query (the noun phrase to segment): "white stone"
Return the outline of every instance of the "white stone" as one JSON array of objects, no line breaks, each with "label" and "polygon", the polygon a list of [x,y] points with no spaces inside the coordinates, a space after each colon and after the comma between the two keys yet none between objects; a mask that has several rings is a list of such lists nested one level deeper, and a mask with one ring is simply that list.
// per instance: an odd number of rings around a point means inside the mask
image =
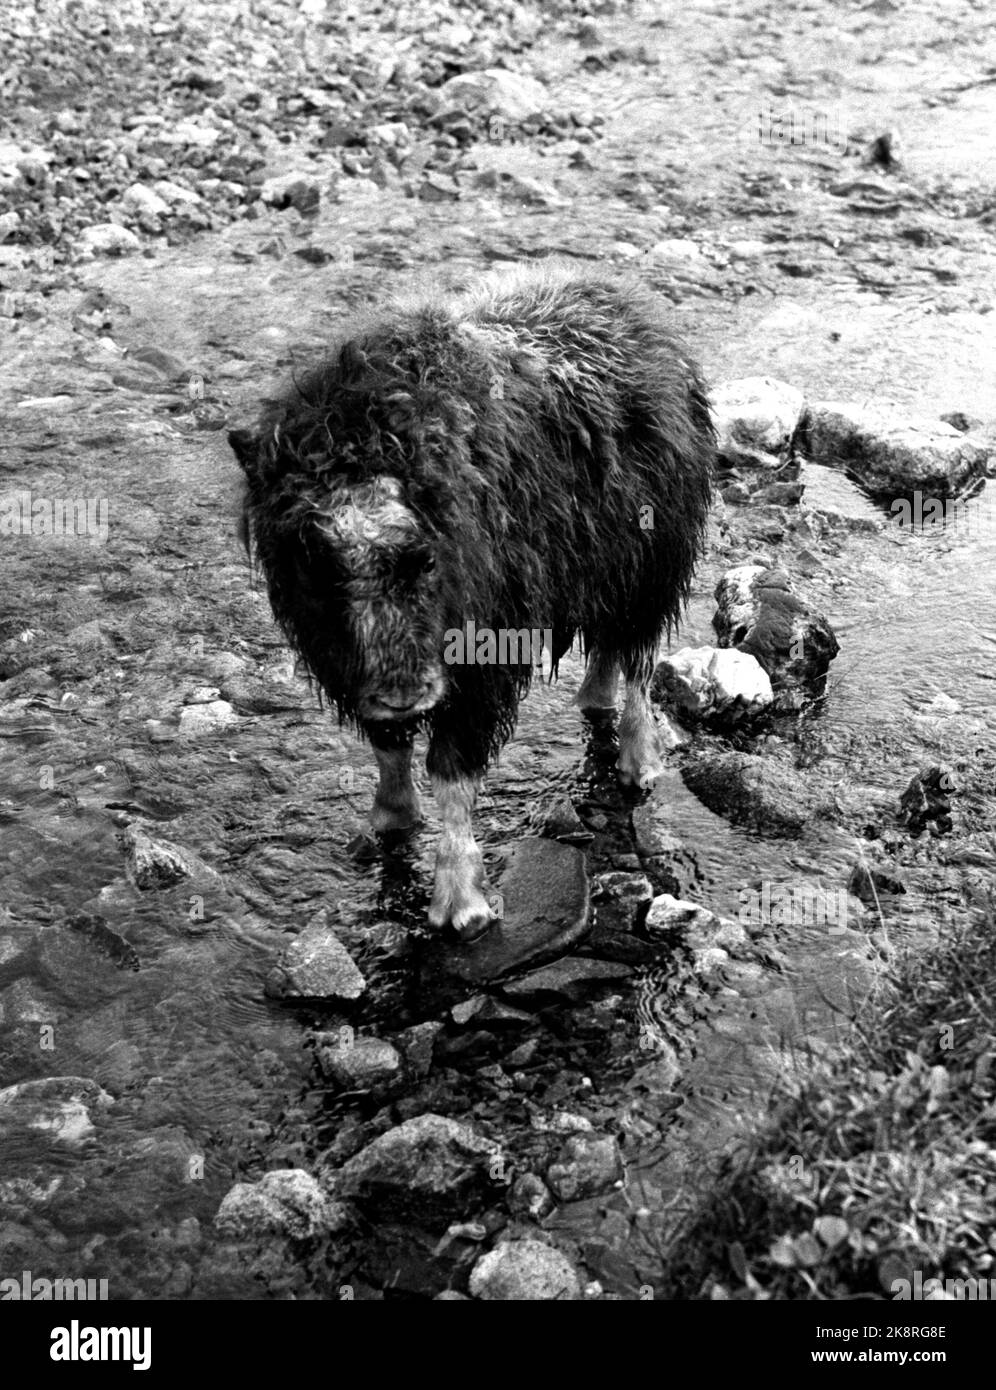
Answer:
[{"label": "white stone", "polygon": [[189,120],[180,121],[172,130],[164,129],[159,137],[172,143],[194,146],[200,148],[210,148],[217,142],[221,133],[218,129]]},{"label": "white stone", "polygon": [[384,145],[392,146],[409,143],[409,127],[403,122],[386,122],[373,126],[370,130],[369,134],[372,139]]},{"label": "white stone", "polygon": [[129,254],[141,250],[141,241],[133,232],[128,229],[113,223],[101,223],[85,228],[81,233],[77,243],[78,250],[85,256]]},{"label": "white stone", "polygon": [[664,659],[658,667],[659,678],[671,700],[685,710],[701,714],[726,711],[737,705],[746,710],[761,710],[773,701],[773,693],[769,677],[753,656],[732,648],[684,648]]},{"label": "white stone", "polygon": [[0,1091],[0,1136],[6,1129],[22,1127],[44,1133],[54,1140],[72,1146],[78,1146],[96,1132],[90,1114],[90,1106],[105,1109],[113,1105],[113,1099],[95,1082],[87,1078],[69,1076],[44,1078],[19,1083]]},{"label": "white stone", "polygon": [[538,114],[547,106],[548,99],[545,87],[533,78],[501,69],[494,68],[457,75],[449,80],[439,89],[443,110],[459,110],[471,113],[482,111],[486,114],[500,117],[510,122],[520,122]]},{"label": "white stone", "polygon": [[179,205],[199,205],[203,200],[198,193],[168,180],[158,180],[152,186],[154,192],[172,207]]},{"label": "white stone", "polygon": [[238,716],[234,708],[229,702],[222,700],[213,700],[206,703],[186,706],[180,713],[179,730],[181,738],[196,739],[232,727],[238,723]]},{"label": "white stone", "polygon": [[152,216],[161,216],[170,212],[170,207],[163,197],[150,187],[141,183],[134,183],[125,190],[121,200],[123,205],[129,210],[139,214],[144,214]]},{"label": "white stone", "polygon": [[668,238],[655,243],[651,249],[651,255],[657,258],[682,260],[703,261],[704,257],[700,247],[692,240],[685,238]]},{"label": "white stone", "polygon": [[473,1297],[488,1301],[577,1300],[580,1295],[580,1283],[572,1264],[560,1251],[537,1240],[527,1238],[502,1244],[482,1256],[475,1265],[470,1277],[469,1288]]},{"label": "white stone", "polygon": [[767,377],[749,377],[721,383],[710,392],[710,402],[720,453],[743,454],[761,461],[777,462],[785,455],[799,424],[805,404],[803,393],[789,384]]},{"label": "white stone", "polygon": [[733,259],[742,260],[755,259],[764,255],[768,249],[767,243],[759,240],[743,239],[729,243],[728,248],[729,253]]},{"label": "white stone", "polygon": [[313,1176],[301,1169],[278,1169],[266,1173],[258,1182],[237,1184],[225,1195],[215,1218],[215,1226],[223,1233],[238,1237],[255,1236],[270,1233],[288,1236],[297,1239],[311,1238],[337,1230],[342,1223],[342,1211],[340,1205],[331,1201]]}]

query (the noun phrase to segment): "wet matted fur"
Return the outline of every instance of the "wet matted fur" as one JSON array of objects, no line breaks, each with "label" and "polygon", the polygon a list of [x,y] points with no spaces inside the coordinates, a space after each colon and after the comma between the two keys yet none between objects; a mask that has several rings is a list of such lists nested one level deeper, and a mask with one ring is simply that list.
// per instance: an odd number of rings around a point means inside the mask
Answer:
[{"label": "wet matted fur", "polygon": [[551,633],[553,665],[579,638],[590,665],[580,699],[583,708],[612,704],[620,667],[628,684],[620,730],[620,772],[626,782],[649,786],[660,767],[647,691],[659,641],[680,616],[703,540],[713,471],[714,437],[704,386],[693,360],[669,332],[659,300],[636,284],[555,265],[536,265],[485,277],[463,295],[400,304],[340,335],[327,356],[264,411],[257,432],[233,431],[230,440],[246,474],[245,522],[253,554],[265,575],[274,616],[339,714],[371,739],[382,776],[372,816],[375,829],[408,828],[418,815],[410,774],[413,735],[420,726],[430,735],[427,764],[444,822],[430,919],[471,936],[490,920],[470,821],[478,783],[515,725],[518,703],[534,672],[531,653],[498,663],[445,663],[447,634],[466,629]]}]

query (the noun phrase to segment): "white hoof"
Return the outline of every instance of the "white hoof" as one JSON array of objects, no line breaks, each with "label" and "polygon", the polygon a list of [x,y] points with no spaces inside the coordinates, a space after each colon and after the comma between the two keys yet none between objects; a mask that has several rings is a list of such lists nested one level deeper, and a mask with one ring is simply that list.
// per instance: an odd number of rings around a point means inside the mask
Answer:
[{"label": "white hoof", "polygon": [[483,933],[496,916],[483,892],[483,866],[469,857],[465,859],[437,863],[434,893],[428,914],[429,923],[438,929],[449,925],[462,938],[471,940]]}]

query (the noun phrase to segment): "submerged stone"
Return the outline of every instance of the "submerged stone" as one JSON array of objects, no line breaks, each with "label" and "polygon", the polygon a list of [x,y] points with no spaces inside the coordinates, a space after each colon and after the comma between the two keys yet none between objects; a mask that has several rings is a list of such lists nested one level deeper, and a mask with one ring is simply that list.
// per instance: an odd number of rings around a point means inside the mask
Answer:
[{"label": "submerged stone", "polygon": [[343,1205],[331,1200],[313,1176],[301,1169],[281,1169],[266,1173],[258,1182],[237,1184],[225,1196],[215,1218],[215,1225],[222,1233],[236,1237],[252,1237],[275,1234],[303,1239],[337,1231],[346,1223],[347,1215]]},{"label": "submerged stone", "polygon": [[530,838],[515,844],[494,895],[501,917],[479,941],[455,948],[440,940],[427,961],[427,969],[441,968],[446,974],[468,981],[483,981],[504,976],[538,958],[553,955],[580,940],[587,930],[589,895],[584,856],[578,849],[544,838]]},{"label": "submerged stone", "polygon": [[383,1217],[411,1218],[417,1221],[438,1219],[465,1203],[474,1189],[486,1187],[492,1166],[501,1159],[499,1145],[463,1124],[449,1118],[429,1113],[417,1116],[379,1136],[348,1161],[337,1175],[337,1191]]},{"label": "submerged stone", "polygon": [[272,998],[338,998],[350,1000],[358,998],[366,988],[366,981],[344,945],[326,923],[325,912],[318,915],[283,952],[266,982],[266,993]]}]

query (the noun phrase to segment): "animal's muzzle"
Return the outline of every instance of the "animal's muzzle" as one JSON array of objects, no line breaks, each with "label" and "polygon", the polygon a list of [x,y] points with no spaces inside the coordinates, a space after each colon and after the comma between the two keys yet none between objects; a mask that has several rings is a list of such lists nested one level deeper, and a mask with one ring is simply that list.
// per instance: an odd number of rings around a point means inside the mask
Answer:
[{"label": "animal's muzzle", "polygon": [[401,720],[415,718],[427,712],[437,704],[444,693],[445,683],[441,674],[432,673],[419,686],[365,691],[360,700],[359,711],[362,718],[368,720]]}]

